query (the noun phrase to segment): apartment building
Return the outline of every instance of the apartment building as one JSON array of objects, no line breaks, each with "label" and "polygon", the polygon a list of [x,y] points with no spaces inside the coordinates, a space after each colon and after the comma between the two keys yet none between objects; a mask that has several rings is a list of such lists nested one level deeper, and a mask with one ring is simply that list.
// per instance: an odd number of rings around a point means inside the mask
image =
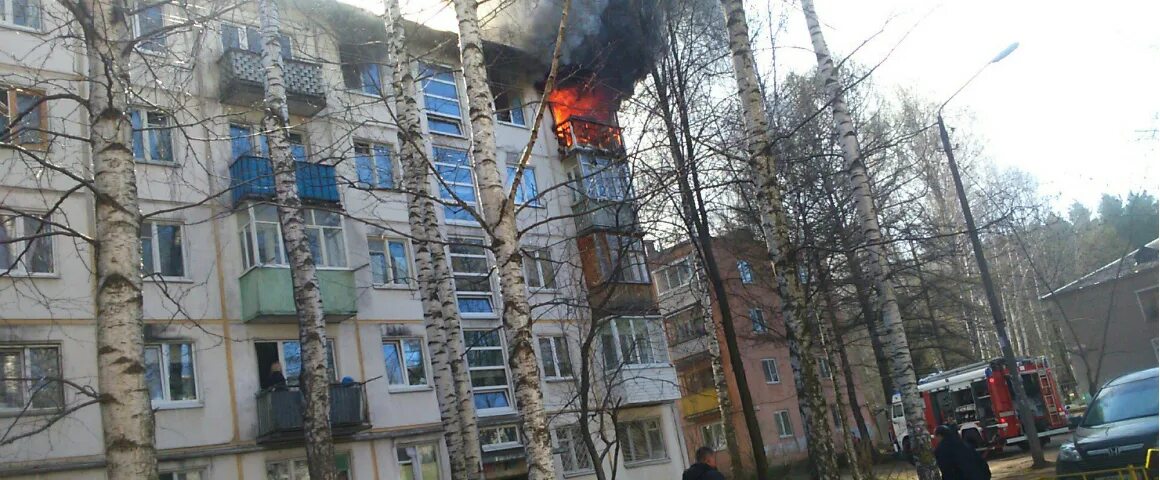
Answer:
[{"label": "apartment building", "polygon": [[[155,4],[134,13],[132,24],[139,41],[130,67],[133,143],[142,211],[148,215],[142,233],[147,381],[155,409],[158,454],[163,479],[306,479],[296,381],[301,362],[290,279],[273,205],[271,169],[259,119],[263,80],[256,2]],[[385,33],[377,15],[330,0],[293,0],[282,5],[283,47],[298,180],[328,323],[333,425],[339,470],[354,479],[449,479],[448,460],[431,379],[422,310],[415,285],[404,195],[399,191],[393,113],[382,97],[391,71],[381,46]],[[63,95],[86,96],[88,62],[76,42],[67,38],[69,13],[53,1],[5,2],[0,17],[0,83],[5,89],[6,121],[20,127],[0,152],[0,236],[11,241],[0,249],[0,372],[0,477],[49,479],[104,478],[101,414],[91,400],[97,383],[93,248],[83,239],[94,231],[93,198],[75,179],[91,177],[87,112]],[[517,194],[543,384],[560,476],[589,479],[596,464],[625,478],[675,478],[687,462],[677,406],[676,373],[666,356],[661,325],[636,227],[605,222],[609,211],[631,208],[624,168],[604,168],[623,163],[623,151],[567,128],[585,125],[582,115],[544,121]],[[458,201],[473,205],[478,197],[469,158],[467,104],[453,35],[410,24],[407,37],[422,84],[428,151],[438,176],[431,190],[450,203],[440,208],[457,291],[487,478],[520,478],[527,475],[501,321],[498,287],[484,232]],[[488,44],[501,160],[512,166],[527,143],[545,67],[510,47]],[[594,459],[581,447],[581,419],[606,455]],[[275,364],[280,365],[290,389],[270,389]],[[595,130],[620,137],[614,122]],[[585,351],[584,335],[600,338]],[[581,395],[591,407],[577,407]]]},{"label": "apartment building", "polygon": [[[799,409],[790,356],[773,277],[763,244],[746,232],[733,231],[716,238],[713,250],[724,281],[747,382],[754,403],[766,455],[773,466],[803,460],[807,452],[805,429]],[[707,332],[705,317],[710,314],[715,325],[722,325],[721,301],[714,295],[698,265],[692,245],[685,242],[651,254],[654,281],[665,321],[670,354],[678,373],[682,397],[680,403],[686,448],[690,453],[702,445],[725,449],[724,430],[714,383],[710,348],[715,336],[721,352],[733,415],[733,423],[746,469],[752,469],[752,449],[749,443],[732,362],[726,350],[723,328]],[[876,373],[864,366],[873,364],[873,354],[852,341],[844,347],[854,366],[858,403],[873,438],[888,432],[888,428],[877,428],[872,411],[886,405],[867,400],[866,392],[874,389],[875,383],[863,383]],[[823,382],[823,388],[831,406],[835,405],[835,388],[839,389],[845,404],[850,404],[841,371],[831,369],[829,360],[822,351],[814,351],[822,375],[832,378]],[[842,450],[841,435],[860,435],[851,411],[845,411],[846,423],[840,422],[836,411],[831,410],[835,446]],[[717,461],[728,467],[730,460],[727,455],[720,454]]]}]

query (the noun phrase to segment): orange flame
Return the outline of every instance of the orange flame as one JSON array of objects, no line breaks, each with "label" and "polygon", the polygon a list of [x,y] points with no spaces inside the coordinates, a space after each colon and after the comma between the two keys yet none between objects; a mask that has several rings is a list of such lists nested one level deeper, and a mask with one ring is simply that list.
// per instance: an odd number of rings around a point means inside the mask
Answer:
[{"label": "orange flame", "polygon": [[589,83],[577,83],[565,86],[560,86],[549,93],[548,99],[555,122],[559,125],[572,118],[582,118],[613,126],[617,125],[616,114],[618,101],[614,92],[609,89],[600,87]]}]

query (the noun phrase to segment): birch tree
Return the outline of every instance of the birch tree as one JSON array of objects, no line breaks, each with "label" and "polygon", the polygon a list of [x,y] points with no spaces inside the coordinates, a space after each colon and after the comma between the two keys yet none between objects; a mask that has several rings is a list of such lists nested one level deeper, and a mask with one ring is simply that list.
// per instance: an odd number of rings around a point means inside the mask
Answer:
[{"label": "birch tree", "polygon": [[279,29],[280,25],[279,13],[275,0],[259,0],[262,44],[261,60],[265,74],[265,86],[263,127],[267,133],[280,225],[292,281],[294,302],[298,320],[302,367],[301,380],[303,398],[303,430],[310,478],[321,480],[336,479],[335,458],[330,419],[330,378],[327,367],[327,337],[321,294],[313,257],[306,234],[305,225],[296,179],[296,163],[290,151],[289,132],[289,116]]},{"label": "birch tree", "polygon": [[864,244],[869,256],[869,272],[876,284],[883,321],[881,332],[890,361],[892,382],[901,393],[909,434],[909,443],[915,459],[920,480],[934,479],[939,477],[930,448],[930,439],[923,413],[923,400],[918,391],[910,352],[893,286],[889,277],[888,254],[880,229],[870,187],[868,175],[859,150],[858,140],[853,128],[853,122],[842,96],[842,87],[832,58],[826,45],[812,0],[803,0],[802,5],[818,64],[818,74],[826,89],[852,192],[852,197],[861,227]]},{"label": "birch tree", "polygon": [[[468,99],[471,128],[472,162],[478,184],[485,228],[490,234],[490,248],[496,258],[503,304],[502,318],[509,351],[508,363],[514,375],[515,398],[521,417],[521,428],[527,443],[525,448],[530,480],[555,478],[555,472],[547,420],[544,409],[538,364],[533,346],[530,311],[519,243],[519,235],[516,224],[515,203],[505,191],[497,159],[494,131],[494,108],[488,83],[476,0],[454,0],[454,4],[458,25],[461,61]],[[521,182],[518,177],[513,180],[513,188]]]},{"label": "birch tree", "polygon": [[422,301],[435,390],[440,400],[440,414],[444,427],[453,478],[472,479],[481,478],[482,461],[475,409],[471,393],[471,386],[465,362],[465,346],[460,330],[460,319],[442,234],[439,229],[435,205],[430,193],[430,173],[425,156],[417,85],[405,46],[404,24],[397,0],[386,0],[384,16],[389,54],[393,62],[392,85],[403,176],[404,189],[407,193],[408,220],[414,242],[418,284]]},{"label": "birch tree", "polygon": [[826,403],[818,380],[816,360],[809,353],[813,348],[813,336],[806,326],[806,302],[797,274],[798,267],[790,241],[788,221],[776,175],[777,167],[773,152],[773,140],[755,65],[744,6],[742,0],[722,0],[737,88],[745,125],[746,161],[755,186],[759,216],[769,258],[773,266],[776,286],[781,303],[781,313],[791,338],[797,342],[801,352],[801,383],[798,393],[801,405],[809,414],[806,420],[809,429],[808,442],[809,452],[819,477],[823,479],[839,478]]}]

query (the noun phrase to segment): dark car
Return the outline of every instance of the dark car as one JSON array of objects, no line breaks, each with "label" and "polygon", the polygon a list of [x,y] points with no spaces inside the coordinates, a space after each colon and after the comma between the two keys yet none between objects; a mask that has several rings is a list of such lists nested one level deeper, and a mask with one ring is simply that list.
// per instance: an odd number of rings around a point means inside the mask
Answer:
[{"label": "dark car", "polygon": [[1067,474],[1118,469],[1130,466],[1144,466],[1148,449],[1156,448],[1160,430],[1157,425],[1160,420],[1160,387],[1157,367],[1122,376],[1104,385],[1091,402],[1080,424],[1075,430],[1072,441],[1061,445],[1057,461],[1057,474]]}]

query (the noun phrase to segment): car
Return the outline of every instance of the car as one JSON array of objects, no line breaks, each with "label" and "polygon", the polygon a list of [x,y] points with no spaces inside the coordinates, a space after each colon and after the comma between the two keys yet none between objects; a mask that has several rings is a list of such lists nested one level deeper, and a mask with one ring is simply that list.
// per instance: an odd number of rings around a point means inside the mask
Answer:
[{"label": "car", "polygon": [[1160,378],[1156,367],[1121,376],[1105,384],[1094,397],[1073,435],[1072,440],[1061,445],[1057,460],[1057,475],[1063,475],[1120,469],[1131,466],[1144,467],[1148,450],[1156,448],[1160,431]]}]

